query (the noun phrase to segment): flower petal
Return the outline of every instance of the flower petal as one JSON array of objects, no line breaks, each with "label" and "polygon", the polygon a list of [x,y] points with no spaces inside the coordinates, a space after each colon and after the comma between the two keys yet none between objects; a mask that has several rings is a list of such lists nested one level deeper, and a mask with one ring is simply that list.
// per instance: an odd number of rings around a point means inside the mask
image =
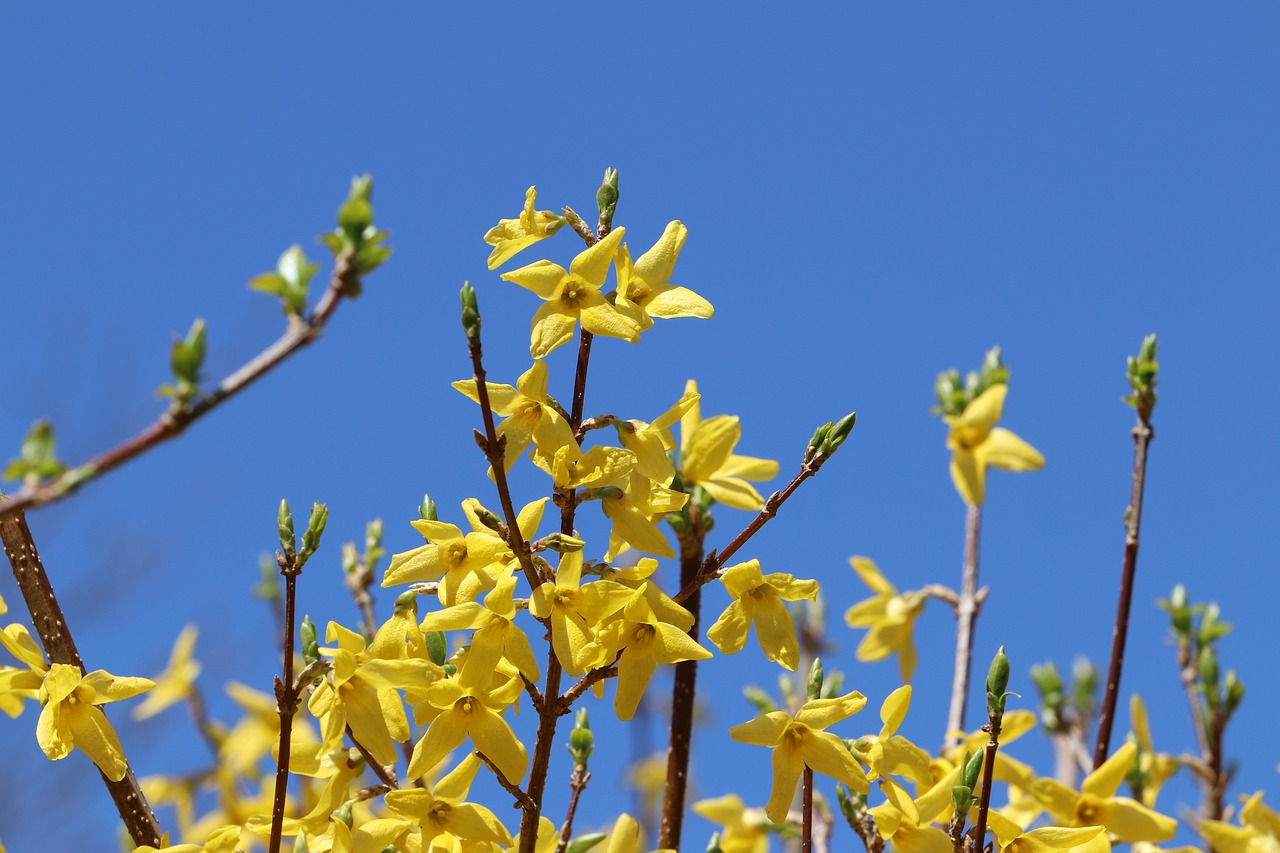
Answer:
[{"label": "flower petal", "polygon": [[543,304],[534,315],[531,325],[531,341],[530,354],[535,358],[542,358],[555,349],[571,340],[576,323],[576,316],[565,312],[559,301],[550,301]]},{"label": "flower petal", "polygon": [[502,279],[514,283],[531,291],[544,300],[550,300],[555,294],[557,287],[567,278],[568,273],[563,267],[546,260],[540,260],[532,264],[501,275]]}]

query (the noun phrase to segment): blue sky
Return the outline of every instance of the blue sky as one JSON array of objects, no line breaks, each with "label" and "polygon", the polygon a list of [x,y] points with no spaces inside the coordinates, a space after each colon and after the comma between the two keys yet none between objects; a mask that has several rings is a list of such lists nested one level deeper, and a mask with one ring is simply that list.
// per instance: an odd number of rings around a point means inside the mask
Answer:
[{"label": "blue sky", "polygon": [[[595,352],[586,410],[650,420],[698,378],[705,412],[741,415],[743,453],[780,459],[786,477],[816,424],[859,410],[852,441],[746,550],[769,569],[822,580],[832,614],[830,659],[872,703],[843,733],[876,731],[875,706],[897,683],[893,664],[858,665],[840,611],[866,594],[846,564],[851,554],[872,556],[900,588],[959,581],[964,509],[949,482],[943,427],[927,414],[938,370],[973,367],[997,343],[1013,371],[1005,424],[1045,452],[1043,472],[990,478],[982,577],[994,589],[978,629],[978,661],[1004,643],[1029,706],[1032,662],[1106,661],[1132,455],[1122,364],[1148,331],[1160,333],[1162,377],[1124,696],[1139,689],[1153,709],[1156,745],[1174,753],[1194,748],[1158,598],[1182,580],[1197,599],[1216,599],[1235,629],[1222,648],[1250,691],[1227,740],[1241,766],[1230,795],[1275,789],[1280,740],[1268,721],[1280,695],[1270,660],[1279,644],[1274,546],[1277,399],[1269,374],[1277,317],[1279,13],[1271,6],[805,6],[754,3],[599,7],[271,6],[80,8],[71,15],[6,5],[0,67],[8,174],[0,217],[6,369],[0,372],[0,454],[13,455],[33,419],[52,418],[66,459],[79,460],[135,432],[158,414],[170,340],[200,315],[209,323],[208,376],[224,376],[280,333],[279,307],[244,284],[296,241],[313,255],[352,174],[373,173],[377,216],[397,251],[357,303],[343,304],[322,341],[167,446],[30,520],[89,666],[139,676],[159,671],[181,626],[198,622],[204,686],[218,715],[231,715],[220,685],[233,678],[267,690],[278,666],[269,612],[249,597],[260,555],[273,549],[277,501],[330,504],[325,548],[303,577],[300,608],[318,619],[356,620],[338,570],[339,546],[381,516],[391,552],[421,544],[408,522],[425,491],[455,523],[464,497],[493,498],[470,434],[478,411],[447,384],[469,374],[455,296],[466,278],[479,290],[490,379],[510,382],[528,366],[527,327],[537,300],[486,270],[482,234],[536,183],[542,204],[588,211],[603,167],[621,169],[619,216],[633,250],[650,246],[671,218],[690,228],[676,277],[716,305],[715,320],[661,322],[636,348],[606,340]],[[67,838],[103,850],[112,814],[82,755],[51,766],[36,749],[31,712],[1,726],[0,835],[11,850],[34,849],[55,819]],[[697,736],[699,792],[767,798],[768,760],[763,750],[727,746],[726,727],[752,716],[739,687],[777,677],[755,646],[703,669],[708,723]],[[918,626],[922,658],[906,733],[931,746],[942,736],[953,634],[951,617],[932,603]],[[178,711],[120,733],[140,774],[193,769],[204,757]],[[627,806],[613,785],[629,735],[609,729],[613,741],[583,802],[584,827]],[[578,250],[568,232],[520,258],[566,261]],[[571,354],[552,356],[552,394],[569,398]],[[748,517],[722,509],[711,544],[724,544]],[[1026,737],[1019,754],[1050,770],[1043,741]],[[558,816],[567,793],[554,766],[547,809]],[[1171,814],[1195,795],[1179,786],[1160,801]],[[702,845],[711,826],[691,819],[687,844]],[[518,497],[532,500],[542,481],[522,475]]]}]

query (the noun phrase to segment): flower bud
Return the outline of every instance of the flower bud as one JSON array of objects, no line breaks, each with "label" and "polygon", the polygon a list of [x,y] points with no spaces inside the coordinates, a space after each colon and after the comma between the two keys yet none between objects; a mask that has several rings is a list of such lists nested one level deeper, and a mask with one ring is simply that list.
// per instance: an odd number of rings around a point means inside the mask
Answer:
[{"label": "flower bud", "polygon": [[282,498],[278,512],[278,531],[281,550],[287,559],[292,560],[296,555],[296,548],[295,535],[292,515],[286,500]]},{"label": "flower bud", "polygon": [[317,630],[309,615],[305,615],[299,630],[300,642],[304,665],[309,665],[320,659]]},{"label": "flower bud", "polygon": [[961,815],[967,814],[973,802],[973,791],[969,786],[961,785],[955,785],[951,787],[953,807],[956,814]]},{"label": "flower bud", "polygon": [[988,706],[990,714],[1001,715],[1004,709],[1004,702],[1010,676],[1010,664],[1002,645],[991,663],[987,680]]},{"label": "flower bud", "polygon": [[475,288],[465,281],[461,290],[462,324],[468,338],[474,338],[479,335],[481,322]]},{"label": "flower bud", "polygon": [[304,561],[314,554],[319,546],[321,537],[327,524],[328,511],[327,506],[319,502],[314,502],[308,523],[308,528],[303,537],[301,554]]},{"label": "flower bud", "polygon": [[811,700],[817,699],[821,696],[823,681],[823,666],[820,658],[815,658],[810,669],[807,682],[807,692],[806,699]]},{"label": "flower bud", "polygon": [[422,502],[419,508],[419,515],[422,520],[429,521],[438,521],[436,503],[425,493]]},{"label": "flower bud", "polygon": [[424,632],[424,637],[429,659],[438,666],[443,666],[447,655],[447,647],[444,633],[439,631]]},{"label": "flower bud", "polygon": [[[1200,652],[1198,663],[1198,674],[1207,694],[1209,688],[1216,688],[1219,682],[1219,670],[1215,652],[1212,646],[1204,646]],[[1212,691],[1216,694],[1216,690]]]},{"label": "flower bud", "polygon": [[985,747],[970,755],[966,755],[965,763],[962,772],[962,784],[972,790],[977,788],[985,757],[986,748]]},{"label": "flower bud", "polygon": [[1232,714],[1236,709],[1244,697],[1245,687],[1242,682],[1238,680],[1237,673],[1233,670],[1228,670],[1226,675],[1224,684],[1225,690],[1225,710],[1228,715]]}]

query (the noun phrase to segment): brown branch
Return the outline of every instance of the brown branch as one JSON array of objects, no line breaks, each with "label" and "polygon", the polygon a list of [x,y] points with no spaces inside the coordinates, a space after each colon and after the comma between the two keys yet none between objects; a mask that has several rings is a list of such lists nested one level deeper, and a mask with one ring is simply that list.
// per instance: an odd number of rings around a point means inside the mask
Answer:
[{"label": "brown branch", "polygon": [[[673,682],[667,770],[661,817],[659,849],[680,849],[687,788],[697,681],[697,660],[677,662]],[[692,584],[702,570],[705,533],[700,512],[696,506],[688,509],[689,529],[681,538],[681,584],[684,589]],[[694,617],[688,634],[694,641],[698,640],[701,590],[695,586],[683,604]]]},{"label": "brown branch", "polygon": [[220,757],[221,741],[208,715],[207,708],[202,692],[193,684],[189,690],[186,697],[190,716],[199,733],[209,748],[216,762]]},{"label": "brown branch", "polygon": [[591,774],[584,764],[579,763],[574,766],[570,779],[571,795],[566,814],[566,818],[561,828],[559,841],[555,853],[565,853],[570,841],[575,816],[581,794],[591,779]]},{"label": "brown branch", "polygon": [[364,745],[358,740],[348,723],[345,728],[346,734],[352,743],[364,758],[367,764],[384,785],[389,789],[399,789],[399,783],[394,767],[383,766]]},{"label": "brown branch", "polygon": [[1148,450],[1154,435],[1149,419],[1149,413],[1140,409],[1137,424],[1132,431],[1135,447],[1130,503],[1126,515],[1126,532],[1121,580],[1105,694],[1099,717],[1097,735],[1093,757],[1093,768],[1098,769],[1108,756],[1126,644],[1139,544],[1140,525]]},{"label": "brown branch", "polygon": [[473,753],[493,772],[500,785],[511,794],[516,801],[516,807],[523,809],[526,815],[532,810],[536,810],[537,806],[529,796],[515,784],[511,782],[493,762],[482,752],[477,750]]},{"label": "brown branch", "polygon": [[[1001,730],[1002,710],[989,712],[989,724],[983,727],[990,735],[985,751],[982,786],[978,814],[976,819],[974,835],[975,839],[974,849],[975,853],[983,853],[985,839],[996,755],[999,745],[998,740]],[[997,697],[997,702],[1003,705],[1003,698]]]},{"label": "brown branch", "polygon": [[275,785],[273,801],[269,853],[279,853],[282,841],[284,815],[286,804],[293,717],[297,710],[300,693],[294,679],[294,630],[297,577],[301,570],[296,564],[293,554],[287,555],[278,553],[278,561],[285,579],[285,638],[283,656],[283,679],[277,677],[275,681],[275,691],[280,728]]},{"label": "brown branch", "polygon": [[813,794],[813,770],[806,765],[803,772],[802,785],[803,789],[802,798],[802,824],[801,847],[802,853],[813,853],[813,813],[814,809]]},{"label": "brown branch", "polygon": [[596,683],[604,679],[617,676],[618,670],[616,663],[610,665],[593,669],[582,676],[572,687],[559,697],[557,705],[557,713],[561,716],[568,714],[573,703]]},{"label": "brown branch", "polygon": [[[23,511],[20,507],[0,513],[0,538],[32,620],[50,663],[72,665],[85,674],[85,668],[65,618],[43,566]],[[129,835],[137,845],[161,846],[162,831],[126,759],[125,775],[118,782],[102,777]],[[6,497],[0,492],[0,501]]]},{"label": "brown branch", "polygon": [[969,503],[967,507],[962,585],[956,609],[957,621],[957,635],[952,687],[946,728],[945,743],[953,747],[963,742],[968,689],[970,679],[973,633],[980,605],[978,597],[979,545],[982,509],[980,505]]},{"label": "brown branch", "polygon": [[23,488],[16,496],[0,501],[0,517],[9,517],[26,509],[49,504],[67,497],[86,483],[127,462],[162,442],[176,437],[192,423],[260,378],[294,352],[318,338],[346,290],[358,283],[358,272],[350,252],[344,252],[335,260],[335,268],[329,285],[309,318],[292,317],[284,335],[222,381],[213,392],[187,404],[165,411],[153,423],[131,438],[82,464],[71,468],[57,478],[31,488]]}]

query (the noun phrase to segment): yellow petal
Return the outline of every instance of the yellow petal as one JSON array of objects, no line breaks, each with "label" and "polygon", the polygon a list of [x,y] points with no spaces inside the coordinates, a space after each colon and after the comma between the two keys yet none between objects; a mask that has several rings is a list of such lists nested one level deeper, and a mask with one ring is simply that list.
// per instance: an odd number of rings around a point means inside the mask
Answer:
[{"label": "yellow petal", "polygon": [[687,228],[679,220],[668,223],[662,235],[652,248],[636,260],[634,267],[634,274],[652,288],[668,283],[673,273],[675,264],[688,234]]},{"label": "yellow petal", "polygon": [[647,313],[652,317],[665,318],[681,318],[692,317],[708,319],[714,316],[714,309],[711,303],[693,291],[683,287],[660,287],[645,307]]},{"label": "yellow petal", "polygon": [[699,484],[715,475],[728,458],[740,438],[741,428],[737,416],[719,415],[700,422],[683,449],[681,468],[686,481],[691,484]]},{"label": "yellow petal", "polygon": [[609,267],[625,233],[625,228],[620,227],[610,232],[607,236],[575,257],[570,266],[570,273],[580,277],[597,289],[604,283]]},{"label": "yellow petal", "polygon": [[882,597],[892,597],[897,595],[897,589],[889,582],[871,559],[864,557],[855,556],[850,558],[850,564],[860,578],[873,592]]},{"label": "yellow petal", "polygon": [[864,794],[868,793],[869,785],[862,769],[845,746],[842,740],[832,733],[824,732],[813,732],[811,738],[806,741],[802,750],[803,761],[813,770],[836,779]]},{"label": "yellow petal", "polygon": [[617,689],[614,708],[618,718],[625,721],[632,719],[636,711],[656,667],[657,659],[655,645],[651,642],[642,644],[634,643],[623,652],[618,665]]},{"label": "yellow petal", "polygon": [[425,775],[446,755],[465,741],[468,734],[468,721],[465,716],[455,708],[449,708],[434,719],[425,733],[415,746],[407,771],[408,778],[416,779]]},{"label": "yellow petal", "polygon": [[756,603],[753,621],[761,648],[767,659],[773,661],[794,672],[799,662],[799,647],[793,620],[788,609],[776,595],[769,595],[760,598]]},{"label": "yellow petal", "polygon": [[979,460],[979,465],[986,465],[1013,472],[1021,472],[1039,470],[1044,466],[1044,457],[1036,449],[1012,432],[1002,428],[994,428],[988,436],[974,451]]},{"label": "yellow petal", "polygon": [[530,354],[535,358],[542,358],[558,347],[571,340],[576,323],[575,316],[565,313],[559,301],[551,301],[543,304],[534,315],[531,325],[531,341]]},{"label": "yellow petal", "polygon": [[853,691],[840,697],[808,700],[795,715],[795,721],[817,731],[824,729],[861,711],[866,703],[866,698],[859,692]]},{"label": "yellow petal", "polygon": [[771,794],[765,810],[770,820],[781,823],[785,818],[795,793],[798,782],[806,764],[799,754],[784,746],[774,749],[772,758],[773,776]]},{"label": "yellow petal", "polygon": [[731,727],[729,732],[732,739],[747,744],[773,748],[779,743],[787,726],[792,720],[790,715],[782,711],[774,711],[742,724]]},{"label": "yellow petal", "polygon": [[1129,741],[1120,748],[1097,769],[1088,775],[1083,781],[1080,788],[1081,793],[1102,798],[1113,797],[1130,769],[1138,746]]},{"label": "yellow petal", "polygon": [[90,757],[108,779],[118,781],[124,778],[128,767],[118,738],[102,711],[92,705],[76,704],[65,715],[67,726],[71,733],[74,745]]},{"label": "yellow petal", "polygon": [[883,702],[880,711],[880,717],[883,724],[880,734],[881,738],[888,737],[897,731],[904,720],[909,707],[913,689],[908,685],[904,685],[891,693]]},{"label": "yellow petal", "polygon": [[486,756],[503,774],[512,784],[520,784],[528,765],[527,753],[505,721],[495,712],[478,703],[473,708],[470,730],[471,739],[476,748]]},{"label": "yellow petal", "polygon": [[1129,798],[1114,798],[1104,803],[1100,811],[1100,819],[1107,829],[1122,841],[1133,842],[1159,842],[1171,839],[1176,832],[1177,821],[1154,811]]},{"label": "yellow petal", "polygon": [[748,484],[745,480],[735,477],[718,476],[700,483],[709,494],[718,502],[732,508],[747,511],[757,511],[763,507],[764,500],[757,490]]},{"label": "yellow petal", "polygon": [[501,279],[514,283],[531,291],[544,300],[551,300],[558,287],[568,276],[568,272],[558,265],[546,260],[542,260],[501,275]]},{"label": "yellow petal", "polygon": [[951,476],[955,487],[961,496],[967,503],[980,506],[985,502],[985,467],[979,463],[978,457],[972,452],[956,448],[953,454],[950,466]]},{"label": "yellow petal", "polygon": [[1006,849],[1006,853],[1052,853],[1076,847],[1090,841],[1105,830],[1102,826],[1078,827],[1077,828],[1043,827],[1027,832]]},{"label": "yellow petal", "polygon": [[744,647],[748,634],[750,623],[743,609],[742,603],[734,599],[707,632],[707,637],[724,654],[737,654]]}]

